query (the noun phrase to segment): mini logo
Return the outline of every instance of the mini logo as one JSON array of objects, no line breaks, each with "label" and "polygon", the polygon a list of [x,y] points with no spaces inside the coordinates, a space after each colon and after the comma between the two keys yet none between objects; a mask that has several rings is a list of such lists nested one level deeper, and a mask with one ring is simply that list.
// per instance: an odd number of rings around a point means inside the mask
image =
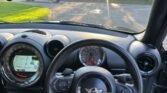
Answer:
[{"label": "mini logo", "polygon": [[87,93],[103,93],[103,90],[98,89],[96,88],[92,88],[90,89],[86,88]]}]

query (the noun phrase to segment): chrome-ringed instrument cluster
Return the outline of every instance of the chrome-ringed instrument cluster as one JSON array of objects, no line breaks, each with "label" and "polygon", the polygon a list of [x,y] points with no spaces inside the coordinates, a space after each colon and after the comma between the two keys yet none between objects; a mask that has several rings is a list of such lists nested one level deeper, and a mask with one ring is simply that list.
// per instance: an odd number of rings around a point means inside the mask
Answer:
[{"label": "chrome-ringed instrument cluster", "polygon": [[14,85],[15,84],[21,87],[27,87],[32,85],[36,83],[41,77],[43,72],[44,66],[44,61],[39,51],[35,48],[33,46],[21,43],[17,43],[19,44],[15,44],[9,47],[5,52],[2,59],[2,70],[1,70],[5,77],[6,77],[7,81]]}]

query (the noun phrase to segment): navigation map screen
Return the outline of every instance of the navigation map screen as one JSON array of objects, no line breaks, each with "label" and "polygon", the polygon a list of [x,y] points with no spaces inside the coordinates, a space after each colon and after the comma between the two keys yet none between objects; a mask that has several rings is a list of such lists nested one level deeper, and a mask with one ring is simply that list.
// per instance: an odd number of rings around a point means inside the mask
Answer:
[{"label": "navigation map screen", "polygon": [[39,60],[37,56],[29,55],[15,55],[13,62],[14,70],[17,72],[36,72],[38,70],[39,66]]}]

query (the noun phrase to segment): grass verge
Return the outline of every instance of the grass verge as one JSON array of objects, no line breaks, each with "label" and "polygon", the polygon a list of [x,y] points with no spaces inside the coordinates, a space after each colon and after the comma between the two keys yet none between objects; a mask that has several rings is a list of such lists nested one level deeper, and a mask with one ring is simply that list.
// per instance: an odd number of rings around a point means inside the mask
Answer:
[{"label": "grass verge", "polygon": [[0,2],[0,21],[11,22],[21,22],[36,21],[40,21],[44,20],[48,17],[49,13],[49,9],[48,8],[44,8],[39,6],[34,6],[26,4],[11,2]]}]

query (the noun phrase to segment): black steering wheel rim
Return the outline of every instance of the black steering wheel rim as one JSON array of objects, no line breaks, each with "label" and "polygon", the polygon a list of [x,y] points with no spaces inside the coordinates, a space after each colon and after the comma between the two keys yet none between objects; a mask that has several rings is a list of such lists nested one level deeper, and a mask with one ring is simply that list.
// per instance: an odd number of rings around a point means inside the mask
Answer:
[{"label": "black steering wheel rim", "polygon": [[67,46],[58,53],[54,58],[51,64],[48,69],[46,79],[46,84],[45,88],[47,93],[53,93],[53,92],[50,86],[51,84],[52,78],[58,70],[64,63],[65,60],[64,59],[68,57],[70,53],[79,48],[86,46],[99,46],[107,48],[115,52],[120,56],[126,61],[125,63],[129,72],[131,75],[134,81],[134,87],[136,92],[139,93],[143,93],[143,84],[142,79],[139,68],[138,67],[135,60],[134,59],[129,53],[129,52],[113,43],[110,42],[105,40],[93,39],[88,39],[84,40],[81,40],[73,43]]}]

